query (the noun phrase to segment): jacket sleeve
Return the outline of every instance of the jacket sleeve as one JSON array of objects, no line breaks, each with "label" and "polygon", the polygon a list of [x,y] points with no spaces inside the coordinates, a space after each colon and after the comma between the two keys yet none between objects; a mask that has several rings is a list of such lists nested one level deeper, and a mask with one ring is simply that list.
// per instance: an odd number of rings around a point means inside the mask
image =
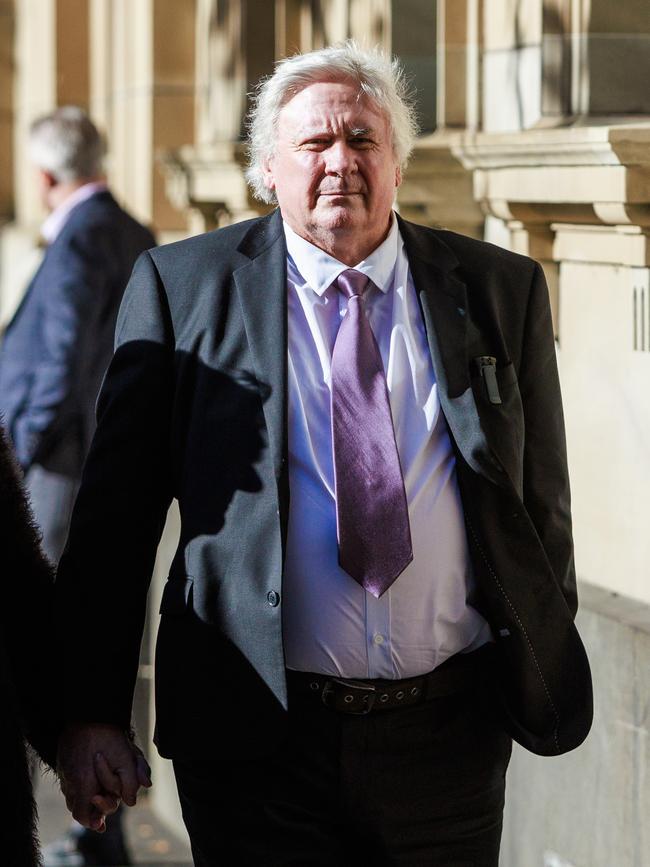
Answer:
[{"label": "jacket sleeve", "polygon": [[38,347],[38,363],[35,367],[27,405],[15,421],[13,433],[18,459],[23,468],[29,467],[46,432],[57,416],[57,412],[68,396],[74,377],[80,375],[78,354],[83,330],[92,318],[94,306],[102,303],[111,275],[111,259],[105,234],[98,230],[76,233],[60,248],[52,252],[52,261],[48,261],[47,275],[52,275],[45,291]]},{"label": "jacket sleeve", "polygon": [[[46,762],[54,763],[57,719],[54,695],[50,693],[51,681],[49,666],[53,644],[52,620],[53,570],[40,549],[38,533],[30,512],[26,496],[19,479],[19,470],[13,458],[8,441],[0,427],[0,525],[3,537],[1,574],[3,602],[0,612],[3,659],[23,733]],[[5,694],[2,701],[11,701],[12,697]]]},{"label": "jacket sleeve", "polygon": [[69,539],[59,567],[55,590],[55,613],[59,637],[63,715],[66,721],[108,722],[128,728],[145,616],[146,596],[171,496],[169,448],[172,406],[173,338],[171,321],[163,287],[148,252],[138,259],[124,296],[117,322],[115,351],[98,400],[97,427],[85,468],[71,523]]},{"label": "jacket sleeve", "polygon": [[548,290],[541,266],[535,264],[524,329],[519,377],[519,386],[523,404],[525,428],[524,455],[524,503],[536,529],[571,613],[575,616],[577,605],[576,583],[573,550],[569,479],[563,413]]}]

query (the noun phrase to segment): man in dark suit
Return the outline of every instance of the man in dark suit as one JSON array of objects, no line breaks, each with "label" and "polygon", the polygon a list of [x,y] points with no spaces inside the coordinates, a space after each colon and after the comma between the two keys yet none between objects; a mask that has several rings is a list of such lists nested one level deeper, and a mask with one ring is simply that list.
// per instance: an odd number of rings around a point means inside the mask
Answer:
[{"label": "man in dark suit", "polygon": [[[102,165],[105,145],[97,129],[80,107],[66,106],[33,122],[30,132],[29,146],[41,200],[49,215],[41,230],[47,248],[40,266],[6,330],[0,350],[0,409],[25,476],[35,516],[42,534],[43,549],[54,564],[63,550],[82,467],[95,428],[94,407],[103,376],[111,357],[115,323],[122,295],[137,255],[156,244],[151,233],[120,208],[106,186]],[[60,843],[109,864],[128,863],[118,815],[108,822],[109,833],[100,838],[83,830]],[[71,677],[76,687],[82,689],[78,678]],[[79,852],[70,857],[79,864]]]},{"label": "man in dark suit", "polygon": [[0,410],[24,472],[46,553],[56,563],[66,539],[72,505],[95,425],[94,408],[101,381],[111,356],[115,322],[122,295],[137,255],[156,244],[150,232],[119,207],[106,186],[102,168],[104,143],[96,127],[81,109],[69,105],[35,121],[30,130],[29,144],[41,200],[49,215],[41,230],[47,248],[40,266],[6,330],[0,350]]},{"label": "man in dark suit", "polygon": [[[576,601],[563,422],[547,291],[540,266],[525,258],[462,236],[405,223],[391,210],[416,128],[400,79],[386,59],[350,44],[285,60],[260,90],[252,117],[250,181],[257,195],[280,206],[268,216],[145,254],[136,265],[118,320],[116,350],[98,406],[98,424],[57,583],[64,658],[91,684],[82,695],[67,691],[59,757],[69,804],[83,822],[98,821],[90,806],[103,790],[134,799],[135,775],[127,737],[148,585],[168,505],[178,498],[182,533],[162,599],[156,663],[157,745],[172,760],[196,864],[332,865],[359,863],[496,867],[511,736],[538,754],[558,754],[576,747],[588,733],[592,711],[590,671],[573,621]],[[100,635],[108,656],[81,654]]]}]

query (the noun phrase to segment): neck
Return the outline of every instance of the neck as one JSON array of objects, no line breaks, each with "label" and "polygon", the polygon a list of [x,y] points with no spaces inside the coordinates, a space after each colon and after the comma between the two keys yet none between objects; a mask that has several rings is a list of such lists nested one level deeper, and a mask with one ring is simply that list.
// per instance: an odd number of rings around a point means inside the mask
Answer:
[{"label": "neck", "polygon": [[70,181],[57,183],[50,189],[47,203],[50,211],[54,210],[62,204],[73,194],[79,189],[89,183],[99,182],[105,180],[98,175],[97,177],[81,178]]},{"label": "neck", "polygon": [[324,231],[316,227],[313,232],[292,228],[297,234],[340,262],[352,267],[366,259],[387,237],[391,227],[391,216],[389,216],[385,230],[378,235],[369,237],[361,233],[353,233],[348,230],[336,230]]}]

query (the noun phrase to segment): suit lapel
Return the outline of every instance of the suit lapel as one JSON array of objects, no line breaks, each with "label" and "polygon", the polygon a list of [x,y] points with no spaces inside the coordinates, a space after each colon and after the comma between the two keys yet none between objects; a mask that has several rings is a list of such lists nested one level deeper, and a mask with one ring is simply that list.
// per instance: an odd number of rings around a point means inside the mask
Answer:
[{"label": "suit lapel", "polygon": [[256,223],[238,249],[251,260],[233,273],[256,376],[259,381],[268,387],[269,393],[263,406],[269,437],[269,444],[276,473],[279,478],[286,446],[287,330],[286,249],[280,211],[276,212]]},{"label": "suit lapel", "polygon": [[412,277],[420,301],[442,409],[454,440],[465,460],[472,469],[499,485],[505,484],[504,475],[497,468],[481,425],[471,385],[467,344],[468,317],[467,287],[455,272],[459,263],[453,251],[431,230],[408,223],[398,217],[400,230],[406,248]]}]

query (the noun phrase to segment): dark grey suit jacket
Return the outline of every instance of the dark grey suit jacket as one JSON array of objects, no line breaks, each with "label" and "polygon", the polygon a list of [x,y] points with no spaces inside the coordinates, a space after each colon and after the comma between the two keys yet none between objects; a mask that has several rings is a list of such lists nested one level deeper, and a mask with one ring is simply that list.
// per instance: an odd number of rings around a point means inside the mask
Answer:
[{"label": "dark grey suit jacket", "polygon": [[[286,251],[280,213],[150,251],[138,260],[119,315],[115,352],[98,405],[98,428],[88,460],[57,585],[61,637],[68,663],[82,670],[83,694],[65,693],[67,718],[129,723],[147,589],[167,508],[176,496],[182,517],[181,537],[163,596],[157,650],[157,743],[163,755],[175,757],[253,755],[271,751],[284,729],[287,702],[282,636],[282,574],[288,504]],[[499,664],[497,680],[513,735],[535,753],[560,753],[578,745],[587,734],[592,716],[591,680],[584,650],[573,623],[576,601],[563,422],[547,291],[540,267],[531,260],[455,234],[399,222],[420,298],[443,408],[457,452],[458,476],[480,596],[477,603],[495,631]],[[500,403],[492,403],[475,358],[495,357]],[[97,647],[96,635],[110,636],[105,665],[93,655],[78,657],[78,647]]]},{"label": "dark grey suit jacket", "polygon": [[7,329],[0,350],[0,411],[24,471],[36,462],[51,471],[77,480],[94,431],[94,408],[103,375],[110,360],[115,323],[123,292],[136,259],[146,249],[156,244],[153,236],[120,207],[108,191],[102,191],[75,205],[58,237],[47,249],[43,260]]}]

